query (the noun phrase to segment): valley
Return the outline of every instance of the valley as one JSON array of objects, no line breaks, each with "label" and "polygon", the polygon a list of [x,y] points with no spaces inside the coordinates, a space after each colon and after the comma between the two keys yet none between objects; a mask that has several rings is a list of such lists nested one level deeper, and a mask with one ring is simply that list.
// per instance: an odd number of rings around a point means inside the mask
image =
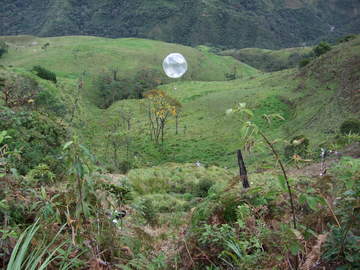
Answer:
[{"label": "valley", "polygon": [[[360,186],[359,135],[356,130],[360,114],[360,36],[353,36],[345,41],[327,47],[320,44],[313,47],[281,49],[276,51],[254,48],[217,52],[210,46],[191,47],[166,42],[134,38],[117,39],[88,36],[63,36],[47,38],[27,36],[0,36],[8,48],[0,59],[0,86],[2,90],[0,118],[0,225],[0,268],[21,270],[27,264],[28,269],[185,269],[341,269],[358,269],[359,255],[358,209]],[[161,66],[163,58],[171,52],[180,52],[188,60],[189,71],[180,79],[166,78]],[[251,188],[243,188],[236,152],[242,149]],[[160,138],[156,141],[150,116],[165,121]],[[292,6],[301,5],[302,1],[294,1],[286,4]],[[290,55],[295,53],[300,57],[292,62]]]}]

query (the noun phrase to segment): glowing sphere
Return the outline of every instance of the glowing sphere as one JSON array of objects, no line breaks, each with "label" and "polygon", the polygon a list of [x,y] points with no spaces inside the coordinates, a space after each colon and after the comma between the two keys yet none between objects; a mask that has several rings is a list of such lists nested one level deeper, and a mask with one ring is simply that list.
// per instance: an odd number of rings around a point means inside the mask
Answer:
[{"label": "glowing sphere", "polygon": [[179,78],[183,76],[186,72],[188,68],[187,62],[183,55],[179,53],[171,53],[164,59],[163,63],[163,67],[164,71],[168,77],[173,78]]}]

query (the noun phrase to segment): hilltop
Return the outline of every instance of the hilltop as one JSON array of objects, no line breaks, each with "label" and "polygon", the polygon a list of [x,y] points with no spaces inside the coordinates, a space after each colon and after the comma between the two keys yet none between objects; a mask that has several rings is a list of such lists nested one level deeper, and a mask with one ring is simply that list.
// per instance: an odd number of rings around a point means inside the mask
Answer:
[{"label": "hilltop", "polygon": [[[221,57],[211,53],[204,47],[200,50],[181,45],[149,40],[132,38],[115,39],[83,36],[55,37],[51,38],[39,38],[32,36],[6,36],[0,38],[5,41],[10,45],[9,52],[2,57],[1,62],[4,65],[9,65],[29,70],[36,65],[40,65],[57,73],[58,77],[73,79],[78,78],[81,74],[86,73],[93,76],[103,72],[105,70],[115,70],[127,77],[134,77],[137,72],[142,69],[150,69],[159,72],[162,70],[162,62],[166,55],[175,51],[183,54],[189,60],[189,70],[183,80],[213,81],[220,80],[226,80],[226,74],[235,72],[235,77],[239,77],[246,76],[257,73],[257,70],[230,57]],[[166,82],[167,80],[165,75],[161,75],[161,80]]]},{"label": "hilltop", "polygon": [[228,48],[248,48],[252,47],[272,49],[285,48],[312,44],[322,39],[333,40],[340,36],[351,33],[359,33],[360,25],[359,13],[360,3],[356,0],[274,0],[268,1],[262,0],[242,1],[226,0],[200,1],[166,0],[147,1],[143,0],[121,1],[82,1],[60,0],[43,1],[17,0],[3,0],[0,12],[1,24],[0,35],[17,35],[24,34],[41,36],[92,35],[108,37],[134,37],[147,38],[194,46],[204,44],[210,44],[214,46],[224,46]]}]

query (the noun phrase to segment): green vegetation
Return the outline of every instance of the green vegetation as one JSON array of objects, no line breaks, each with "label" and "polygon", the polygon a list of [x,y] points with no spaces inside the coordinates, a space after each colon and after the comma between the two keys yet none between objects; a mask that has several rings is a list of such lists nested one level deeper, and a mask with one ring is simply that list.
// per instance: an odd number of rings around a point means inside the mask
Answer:
[{"label": "green vegetation", "polygon": [[312,49],[311,53],[308,54],[303,57],[306,57],[302,59],[299,63],[299,68],[302,68],[306,66],[314,59],[328,52],[332,49],[331,45],[326,42],[322,41],[316,46]]},{"label": "green vegetation", "polygon": [[331,50],[331,48],[330,44],[329,44],[325,42],[320,42],[313,50],[314,55],[317,57],[318,57],[326,53]]},{"label": "green vegetation", "polygon": [[300,63],[306,59],[311,52],[311,47],[300,47],[298,48],[293,48],[278,50],[270,50],[255,48],[248,48],[236,50],[234,49],[221,51],[220,55],[232,56],[238,60],[256,68],[266,72],[269,72],[282,70],[296,67]]},{"label": "green vegetation", "polygon": [[8,46],[4,41],[0,40],[0,58],[1,58],[3,54],[7,53],[8,49]]},{"label": "green vegetation", "polygon": [[37,76],[43,79],[51,81],[55,83],[57,82],[56,78],[56,74],[40,66],[34,66],[32,70],[35,72]]},{"label": "green vegetation", "polygon": [[309,58],[306,58],[302,59],[299,63],[299,67],[302,68],[309,64],[311,61],[311,59]]},{"label": "green vegetation", "polygon": [[[33,225],[29,226],[21,235],[11,255],[10,260],[7,266],[6,270],[19,270],[24,269],[28,270],[41,269],[46,269],[53,261],[62,257],[61,255],[55,256],[55,254],[59,252],[64,243],[55,248],[51,253],[48,253],[48,250],[55,241],[58,235],[48,244],[42,243],[34,249],[30,251],[30,244],[35,234],[39,229],[38,220]],[[59,269],[66,269],[66,266],[72,265],[69,263],[66,265],[62,264]]]},{"label": "green vegetation", "polygon": [[338,39],[337,42],[337,43],[341,43],[348,42],[357,38],[358,37],[354,34],[349,34],[351,35],[347,35]]},{"label": "green vegetation", "polygon": [[106,109],[111,106],[114,102],[125,99],[139,99],[143,98],[143,94],[148,90],[155,89],[160,83],[161,85],[162,75],[159,71],[155,70],[147,69],[142,69],[136,73],[133,79],[122,78],[118,78],[116,70],[113,70],[112,74],[108,73],[104,73],[99,75],[95,78],[93,83],[95,88],[97,89],[96,96],[97,94],[96,103],[100,108]]},{"label": "green vegetation", "polygon": [[358,119],[350,119],[343,122],[340,127],[340,132],[343,134],[355,133],[360,134],[360,120]]},{"label": "green vegetation", "polygon": [[[360,99],[357,93],[359,84],[359,38],[333,46],[331,50],[300,69],[291,69],[270,73],[262,73],[234,59],[215,55],[205,46],[195,49],[153,41],[131,39],[117,40],[87,37],[36,39],[37,45],[28,46],[35,40],[31,37],[6,37],[10,50],[1,60],[6,67],[0,67],[1,106],[0,117],[0,268],[29,269],[91,269],[224,269],[310,269],[315,265],[324,268],[358,269],[359,265],[359,180],[360,164],[358,156],[359,135],[352,132],[341,134],[342,126],[350,119],[358,119]],[[163,54],[178,49],[188,57],[190,71],[180,80],[171,81],[165,78],[160,69]],[[235,161],[235,151],[243,149],[250,187],[243,188]],[[30,71],[36,64],[56,73],[57,83],[38,77]],[[339,152],[319,161],[319,147]],[[126,99],[122,97],[123,91],[130,91]],[[77,59],[72,59],[74,47]]]},{"label": "green vegetation", "polygon": [[290,140],[289,145],[286,146],[284,150],[285,153],[284,154],[286,158],[290,159],[294,159],[294,155],[298,155],[301,158],[306,158],[308,154],[309,139],[302,135],[297,135],[299,136],[296,136]]},{"label": "green vegetation", "polygon": [[[358,16],[360,4],[357,0],[273,0],[269,1],[259,0],[226,0],[201,1],[165,0],[155,0],[150,2],[145,0],[134,0],[129,2],[109,0],[105,3],[90,1],[83,3],[66,0],[54,0],[45,3],[40,0],[24,0],[23,5],[19,5],[12,0],[3,0],[0,16],[3,20],[3,26],[0,30],[0,35],[6,35],[21,34],[26,35],[49,36],[93,35],[107,37],[137,37],[153,39],[194,46],[206,44],[231,48],[249,48],[254,47],[272,49],[300,46],[304,43],[309,44],[317,43],[321,40],[335,40],[344,34],[359,33],[360,26]],[[43,51],[56,45],[50,41],[51,47],[45,47],[46,42],[41,45]]]},{"label": "green vegetation", "polygon": [[[94,77],[100,74],[113,75],[115,70],[117,79],[125,79],[132,80],[136,77],[145,77],[154,73],[157,74],[162,73],[159,83],[167,83],[170,81],[163,73],[161,69],[161,64],[165,56],[170,53],[175,51],[183,54],[189,61],[189,70],[182,79],[184,80],[217,81],[226,79],[225,74],[230,72],[236,67],[238,78],[256,74],[257,70],[245,64],[239,62],[230,57],[222,57],[209,53],[200,51],[192,48],[179,45],[150,40],[130,38],[120,39],[112,39],[82,36],[78,36],[47,38],[25,37],[19,36],[17,37],[2,37],[1,40],[8,42],[10,46],[8,55],[1,60],[1,64],[5,66],[9,65],[29,70],[38,65],[54,72],[58,78],[78,79],[81,76],[91,76],[91,81],[93,81]],[[49,42],[54,45],[45,50],[41,49],[42,45]]]},{"label": "green vegetation", "polygon": [[65,139],[67,134],[64,126],[58,121],[36,112],[16,112],[9,109],[3,109],[0,113],[0,129],[7,131],[8,139],[2,142],[7,144],[9,153],[8,157],[7,166],[10,169],[16,169],[18,173],[24,175],[40,164],[45,164],[50,167],[51,171],[59,175],[63,172],[63,162],[59,158],[61,146]]},{"label": "green vegetation", "polygon": [[[354,178],[358,172],[354,174],[359,165],[359,161],[354,159],[343,159],[339,165],[332,171],[333,175],[318,181],[308,179],[296,180],[291,184],[296,187],[296,209],[300,209],[297,215],[299,225],[297,230],[293,230],[288,223],[284,222],[283,215],[289,215],[289,208],[282,194],[281,184],[277,185],[269,184],[269,178],[274,176],[269,174],[261,180],[260,176],[253,175],[253,179],[256,185],[245,192],[240,190],[239,186],[214,190],[196,209],[193,215],[189,235],[187,239],[189,253],[194,258],[200,254],[204,255],[198,260],[191,260],[187,254],[185,247],[181,256],[183,264],[190,269],[190,265],[196,269],[203,269],[204,265],[215,265],[220,269],[234,268],[243,269],[263,269],[267,267],[276,268],[283,259],[287,258],[292,266],[298,265],[299,268],[312,265],[322,256],[321,266],[330,267],[334,265],[341,266],[345,269],[351,269],[358,267],[358,248],[356,243],[359,233],[356,227],[347,222],[359,218],[359,215],[354,213],[354,205],[348,206],[337,206],[332,214],[328,203],[330,198],[350,191],[349,196],[354,199],[358,191],[358,184]],[[315,226],[317,222],[323,223],[328,218],[332,220],[327,224],[333,224],[329,229],[329,235],[322,234]],[[316,244],[311,251],[304,248],[304,242],[315,241]],[[346,178],[345,182],[338,182],[348,170],[352,171],[350,178]],[[334,184],[336,188],[325,191],[324,187]],[[303,254],[301,261],[296,260],[295,255]],[[272,226],[267,220],[270,216],[273,221]],[[323,248],[323,253],[317,250],[316,246]],[[346,236],[341,228],[346,228]],[[345,202],[342,197],[339,201]],[[344,212],[340,216],[340,210]]]}]

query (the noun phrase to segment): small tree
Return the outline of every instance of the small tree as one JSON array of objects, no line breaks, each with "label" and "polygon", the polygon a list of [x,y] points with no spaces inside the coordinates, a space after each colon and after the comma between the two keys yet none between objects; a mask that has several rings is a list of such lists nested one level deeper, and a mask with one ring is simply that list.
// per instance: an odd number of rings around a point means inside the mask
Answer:
[{"label": "small tree", "polygon": [[160,90],[151,90],[144,94],[145,98],[146,108],[147,111],[151,137],[155,144],[159,144],[159,142],[163,143],[164,141],[165,126],[169,116],[173,115],[175,116],[177,111],[177,107],[178,101],[177,101],[169,96],[164,92]]}]

